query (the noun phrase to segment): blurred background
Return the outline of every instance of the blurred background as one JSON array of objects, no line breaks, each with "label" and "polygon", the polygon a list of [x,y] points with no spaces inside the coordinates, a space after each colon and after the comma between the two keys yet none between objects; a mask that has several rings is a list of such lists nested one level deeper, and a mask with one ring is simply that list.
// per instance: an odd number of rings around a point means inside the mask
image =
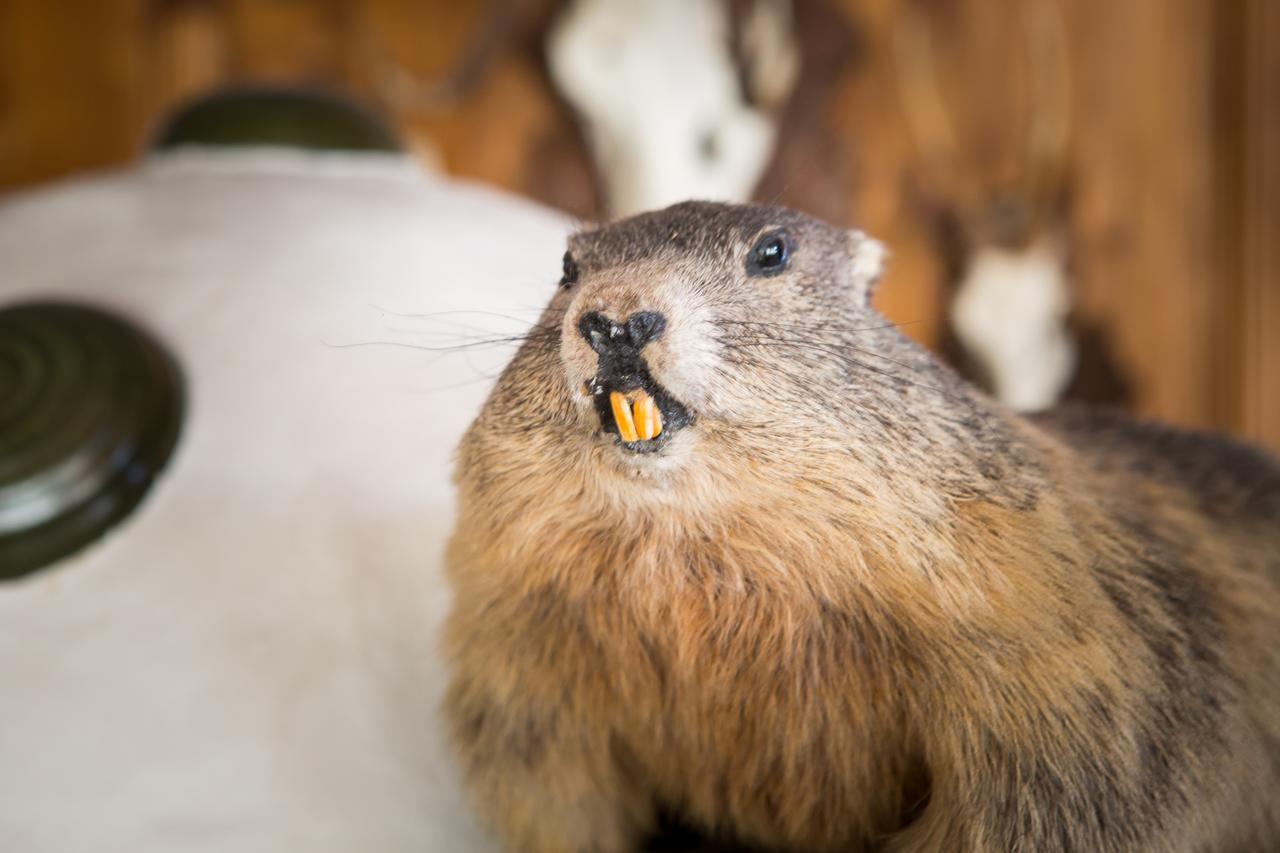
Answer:
[{"label": "blurred background", "polygon": [[[6,195],[78,172],[133,163],[154,144],[234,138],[243,124],[249,138],[303,100],[337,95],[380,128],[342,147],[401,145],[430,168],[504,188],[589,221],[694,195],[776,201],[872,233],[891,248],[891,270],[878,298],[885,313],[1014,406],[1033,409],[1062,398],[1112,404],[1187,426],[1222,429],[1280,450],[1280,261],[1280,4],[1267,0],[637,0],[66,0],[0,0],[0,193]],[[219,92],[183,120],[176,111]]]}]

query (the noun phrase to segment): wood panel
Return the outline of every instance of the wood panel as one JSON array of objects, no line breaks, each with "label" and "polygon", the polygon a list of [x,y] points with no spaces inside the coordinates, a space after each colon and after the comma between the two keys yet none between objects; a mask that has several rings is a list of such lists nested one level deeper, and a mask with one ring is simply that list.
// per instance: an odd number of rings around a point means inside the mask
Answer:
[{"label": "wood panel", "polygon": [[[1239,341],[1241,386],[1233,401],[1239,415],[1226,425],[1252,439],[1280,449],[1280,321],[1280,4],[1267,0],[1248,0],[1243,6],[1242,37],[1238,45],[1224,44],[1223,51],[1238,50],[1243,70],[1239,80],[1241,113],[1238,160],[1243,166],[1239,175],[1239,251],[1232,251],[1232,235],[1226,235],[1225,254],[1239,257],[1240,305],[1239,323],[1225,327],[1222,335]],[[1226,156],[1235,158],[1236,152],[1228,149]]]},{"label": "wood panel", "polygon": [[[1102,333],[1116,365],[1130,380],[1136,411],[1187,425],[1227,428],[1280,449],[1280,335],[1278,272],[1280,105],[1280,6],[1269,0],[1128,0],[1060,0],[1069,56],[1071,136],[1065,217],[1081,321]],[[182,99],[227,83],[296,83],[344,90],[387,108],[417,151],[453,174],[485,180],[590,218],[600,210],[589,163],[573,116],[548,85],[540,42],[558,0],[495,0],[491,3],[394,0],[0,0],[0,190],[133,158],[159,115]],[[900,58],[893,51],[906,12],[924,15],[933,34],[941,100],[953,122],[957,153],[954,179],[993,197],[1024,180],[1027,125],[1042,108],[1029,81],[1036,68],[1023,32],[1025,0],[796,0],[809,57],[801,99],[787,109],[783,144],[759,194],[871,231],[892,248],[891,273],[878,299],[886,312],[922,342],[938,347],[945,335],[944,309],[955,271],[939,239],[937,212],[947,201],[904,111]],[[464,67],[450,95],[423,109],[390,99],[387,72],[392,65],[428,82]]]},{"label": "wood panel", "polygon": [[142,0],[52,3],[45,0],[0,0],[0,188],[37,182],[73,171],[126,161],[133,155],[137,128],[142,119],[140,95],[143,64],[139,41]]},{"label": "wood panel", "polygon": [[1211,53],[1209,5],[1195,0],[1146,0],[1122,4],[1087,0],[1072,5],[1075,94],[1073,233],[1078,296],[1083,314],[1106,326],[1122,366],[1132,376],[1138,411],[1188,425],[1210,427],[1220,422],[1213,395],[1214,274],[1212,204]]}]

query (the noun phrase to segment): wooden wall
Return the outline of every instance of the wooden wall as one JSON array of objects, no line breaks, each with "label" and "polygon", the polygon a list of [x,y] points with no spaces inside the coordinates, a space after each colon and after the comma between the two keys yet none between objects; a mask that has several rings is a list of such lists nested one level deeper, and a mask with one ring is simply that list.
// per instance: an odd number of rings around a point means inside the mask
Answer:
[{"label": "wooden wall", "polygon": [[[1070,133],[1061,203],[1082,328],[1090,329],[1089,371],[1104,363],[1124,380],[1136,411],[1187,425],[1226,429],[1280,448],[1280,323],[1280,5],[1268,0],[1059,0],[1067,55]],[[408,0],[0,0],[0,191],[134,159],[159,116],[181,99],[230,82],[299,83],[341,89],[385,108],[421,155],[455,174],[486,180],[589,217],[599,212],[594,182],[573,118],[549,86],[538,48],[556,0],[460,2]],[[931,35],[940,95],[955,135],[953,173],[981,195],[1026,183],[1026,129],[1044,110],[1031,83],[1038,67],[1026,46],[1024,0],[795,0],[807,57],[801,92],[784,114],[784,140],[759,195],[864,227],[889,243],[894,256],[881,307],[933,347],[945,343],[944,303],[954,274],[937,225],[948,198],[905,108],[900,38],[905,15],[924,21]],[[427,103],[411,107],[395,97],[395,70],[444,83]]]}]

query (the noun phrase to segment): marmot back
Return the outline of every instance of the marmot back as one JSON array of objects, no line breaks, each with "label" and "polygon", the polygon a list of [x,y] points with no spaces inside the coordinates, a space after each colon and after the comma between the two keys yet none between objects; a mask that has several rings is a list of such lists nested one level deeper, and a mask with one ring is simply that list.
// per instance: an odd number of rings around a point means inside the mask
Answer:
[{"label": "marmot back", "polygon": [[448,553],[456,599],[447,634],[454,674],[446,705],[475,804],[513,851],[638,850],[665,815],[733,843],[778,850],[1006,851],[1263,850],[1280,840],[1280,467],[1266,455],[1225,441],[1078,411],[1029,420],[1003,410],[907,339],[869,305],[884,253],[875,241],[781,208],[687,203],[572,236],[559,286],[462,443],[459,460],[460,519]]}]

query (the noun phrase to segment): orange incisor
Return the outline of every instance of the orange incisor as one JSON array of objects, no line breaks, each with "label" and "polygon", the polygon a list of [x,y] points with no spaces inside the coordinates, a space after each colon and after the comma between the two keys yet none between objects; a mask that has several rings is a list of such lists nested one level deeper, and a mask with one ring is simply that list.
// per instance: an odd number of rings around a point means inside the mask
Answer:
[{"label": "orange incisor", "polygon": [[626,442],[653,439],[662,432],[661,414],[653,398],[641,388],[625,395],[617,391],[612,392],[610,396],[611,407],[620,436]]}]

